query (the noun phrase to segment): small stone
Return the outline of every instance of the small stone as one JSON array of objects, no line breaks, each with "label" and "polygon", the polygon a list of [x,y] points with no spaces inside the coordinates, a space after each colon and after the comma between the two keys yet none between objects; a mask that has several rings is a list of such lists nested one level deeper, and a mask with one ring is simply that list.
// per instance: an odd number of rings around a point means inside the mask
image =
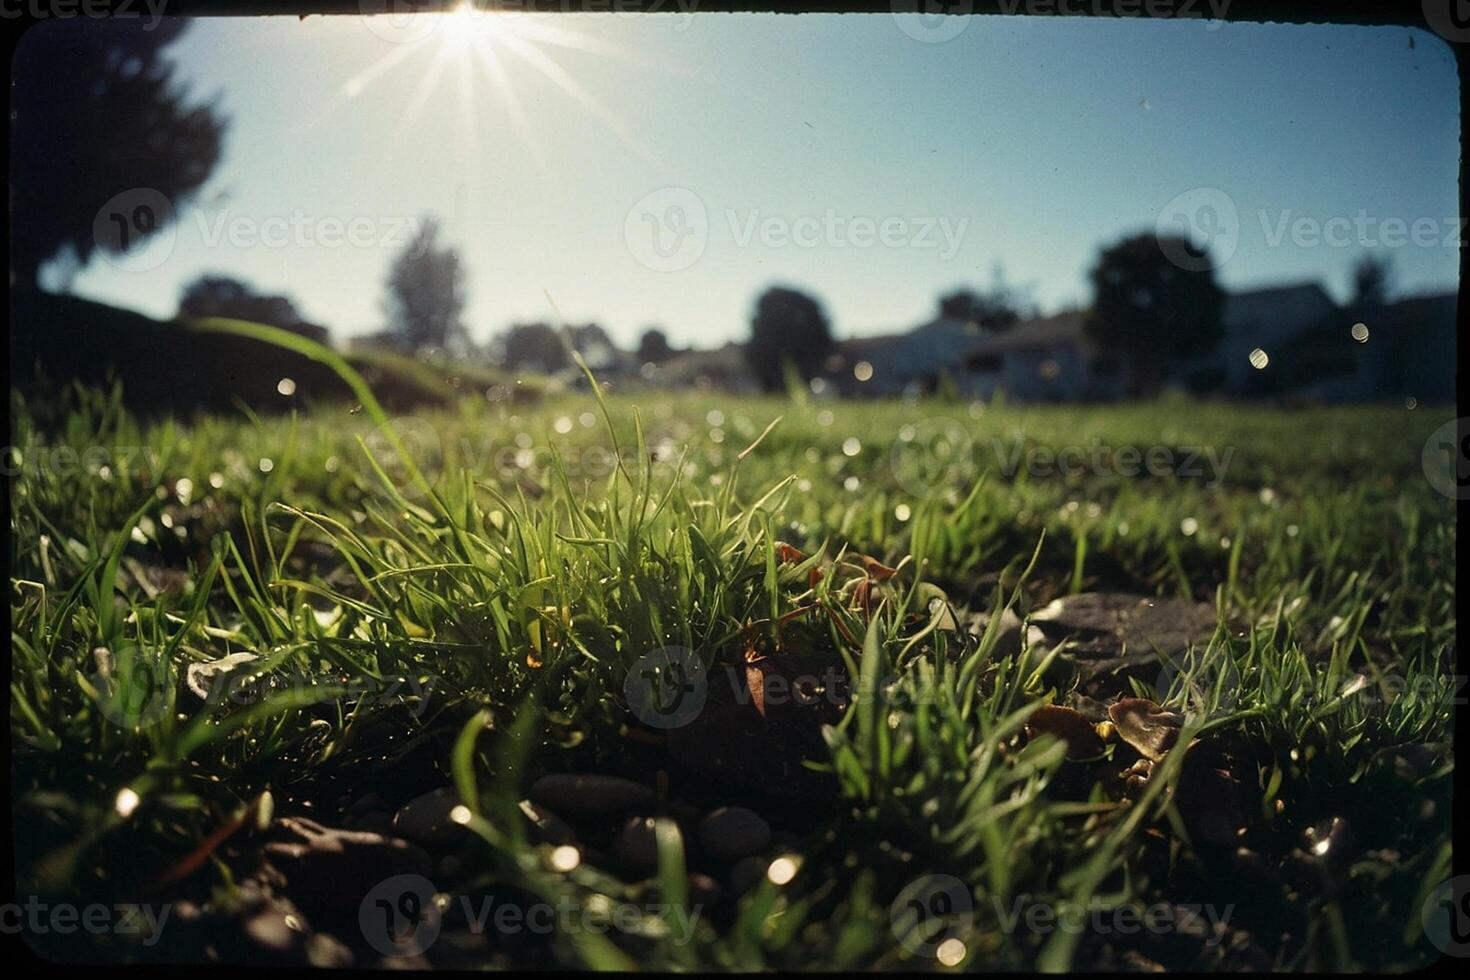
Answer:
[{"label": "small stone", "polygon": [[1157,651],[1163,654],[1179,654],[1191,645],[1202,645],[1212,637],[1219,618],[1213,605],[1180,598],[1142,596],[1119,593],[1084,593],[1057,599],[1029,618],[1052,639],[1072,638],[1075,649],[1087,657],[1115,656],[1124,649],[1138,653]]},{"label": "small stone", "polygon": [[439,847],[450,846],[461,840],[466,832],[464,827],[450,820],[450,813],[462,803],[458,793],[453,787],[443,787],[415,798],[400,808],[393,820],[393,829],[396,835],[428,847]]},{"label": "small stone", "polygon": [[307,961],[314,967],[330,969],[343,969],[351,966],[353,962],[352,952],[344,943],[327,933],[314,933],[305,939]]},{"label": "small stone", "polygon": [[348,813],[356,815],[371,812],[382,811],[388,809],[388,804],[378,793],[370,792],[351,802],[346,809]]},{"label": "small stone", "polygon": [[[1025,628],[1019,616],[1010,608],[1006,607],[1000,613],[999,633],[994,647],[991,652],[992,657],[1003,658],[1017,656],[1022,652]],[[988,628],[988,619],[979,622],[981,637]]]},{"label": "small stone", "polygon": [[764,858],[750,856],[737,861],[732,867],[729,874],[729,882],[732,895],[738,897],[743,895],[763,879],[767,871],[768,863]]},{"label": "small stone", "polygon": [[530,799],[559,813],[564,813],[574,817],[589,817],[602,816],[652,805],[655,799],[653,790],[639,783],[618,777],[590,774],[551,774],[540,778],[530,787]]},{"label": "small stone", "polygon": [[638,880],[652,876],[658,870],[658,851],[655,821],[651,818],[633,818],[620,830],[613,843],[612,854],[617,865],[630,880]]},{"label": "small stone", "polygon": [[302,936],[288,925],[283,914],[278,909],[268,908],[250,916],[242,925],[243,933],[250,942],[263,949],[279,955],[289,955],[295,951]]},{"label": "small stone", "polygon": [[772,834],[769,823],[753,811],[741,806],[725,806],[712,811],[700,822],[698,833],[700,843],[709,855],[720,861],[731,861],[760,854],[770,846]]},{"label": "small stone", "polygon": [[395,836],[395,819],[393,814],[379,811],[372,811],[349,817],[344,823],[350,829],[380,834],[387,836]]}]

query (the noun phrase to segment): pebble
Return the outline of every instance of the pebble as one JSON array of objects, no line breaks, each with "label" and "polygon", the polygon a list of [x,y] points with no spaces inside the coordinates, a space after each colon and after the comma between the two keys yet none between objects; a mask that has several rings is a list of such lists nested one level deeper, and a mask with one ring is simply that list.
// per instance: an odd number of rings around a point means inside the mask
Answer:
[{"label": "pebble", "polygon": [[350,829],[370,832],[390,836],[396,835],[394,814],[380,811],[371,811],[349,817],[345,822],[346,827]]},{"label": "pebble", "polygon": [[764,858],[751,856],[743,858],[735,863],[729,874],[729,881],[731,894],[736,897],[741,896],[760,882],[766,875],[768,863]]},{"label": "pebble", "polygon": [[255,945],[265,950],[282,955],[288,955],[295,951],[301,936],[287,924],[283,914],[274,908],[266,908],[252,915],[243,923],[242,930],[246,938]]},{"label": "pebble", "polygon": [[651,818],[633,818],[622,827],[613,843],[612,854],[617,866],[632,880],[647,878],[658,871],[658,853],[655,821]]},{"label": "pebble", "polygon": [[422,795],[410,801],[399,809],[393,821],[393,832],[398,836],[428,847],[450,846],[458,842],[466,832],[464,827],[453,822],[450,818],[451,811],[462,803],[454,787],[444,787]]},{"label": "pebble", "polygon": [[639,783],[618,777],[590,774],[550,774],[542,777],[532,784],[529,795],[532,800],[553,810],[574,817],[595,817],[652,805],[655,798],[653,790]]},{"label": "pebble", "polygon": [[771,827],[763,818],[748,808],[737,806],[725,806],[712,811],[700,822],[698,830],[699,841],[708,854],[718,860],[727,862],[760,854],[770,846],[772,837]]}]

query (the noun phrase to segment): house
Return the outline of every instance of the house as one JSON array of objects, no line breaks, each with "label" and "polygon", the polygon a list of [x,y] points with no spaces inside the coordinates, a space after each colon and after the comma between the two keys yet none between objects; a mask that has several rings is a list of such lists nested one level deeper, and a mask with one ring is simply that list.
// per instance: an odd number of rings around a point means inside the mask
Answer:
[{"label": "house", "polygon": [[1310,399],[1327,402],[1415,399],[1426,403],[1446,403],[1455,401],[1456,370],[1456,295],[1452,293],[1404,298],[1372,313],[1337,316],[1303,337],[1285,352],[1289,388]]},{"label": "house", "polygon": [[909,332],[855,338],[839,342],[825,367],[824,378],[837,393],[848,396],[890,397],[916,391],[933,391],[945,375],[955,378],[964,373],[965,356],[986,335],[978,324],[970,320],[940,317]]},{"label": "house", "polygon": [[1085,311],[1071,309],[1052,316],[1023,321],[1002,332],[994,333],[972,346],[964,360],[965,374],[956,379],[962,394],[985,399],[1002,389],[1007,396],[1024,401],[1071,401],[1121,398],[1127,392],[1128,374],[1119,356],[1099,350],[1085,335]]},{"label": "house", "polygon": [[750,395],[760,391],[758,380],[749,366],[744,345],[730,342],[721,347],[710,350],[690,350],[677,354],[645,374],[649,381],[675,388],[692,388],[700,390],[720,390]]},{"label": "house", "polygon": [[[1211,353],[1179,361],[1172,373],[1174,381],[1195,392],[1237,395],[1264,394],[1282,387],[1281,365],[1284,353],[1302,337],[1341,313],[1338,307],[1317,282],[1301,282],[1227,293],[1221,312],[1222,338]],[[1271,371],[1273,360],[1278,367]],[[1259,349],[1265,356],[1254,354]]]}]

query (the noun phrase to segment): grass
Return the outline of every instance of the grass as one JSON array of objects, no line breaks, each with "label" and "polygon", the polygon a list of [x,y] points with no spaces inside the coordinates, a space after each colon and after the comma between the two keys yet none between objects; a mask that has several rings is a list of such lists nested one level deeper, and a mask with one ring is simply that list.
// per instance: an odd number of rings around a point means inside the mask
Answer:
[{"label": "grass", "polygon": [[[659,823],[661,874],[627,884],[589,862],[558,872],[546,845],[530,845],[515,808],[535,774],[566,769],[648,776],[669,762],[638,739],[623,693],[627,669],[649,650],[678,645],[720,662],[753,650],[780,657],[837,656],[864,692],[821,737],[836,795],[790,849],[791,873],[761,880],[727,917],[701,919],[687,944],[649,915],[607,934],[579,931],[485,954],[485,965],[734,969],[936,968],[916,921],[893,913],[927,875],[958,878],[973,905],[941,959],[972,968],[1123,968],[1137,954],[1180,968],[1407,969],[1435,958],[1419,927],[1422,902],[1449,874],[1455,509],[1423,480],[1418,449],[1446,412],[1379,407],[1287,411],[1175,401],[1113,407],[738,399],[708,395],[562,395],[528,406],[474,400],[393,420],[326,406],[301,416],[142,423],[123,411],[118,393],[76,388],[42,407],[12,397],[20,465],[11,494],[12,736],[21,891],[65,901],[227,896],[243,871],[225,846],[187,876],[159,887],[184,857],[268,791],[276,809],[334,822],[342,795],[372,787],[406,796],[453,782],[471,805],[474,832],[456,894],[498,889],[578,904],[685,899],[676,826]],[[1285,883],[1263,891],[1241,874],[1232,846],[1210,846],[1191,833],[1185,752],[1170,752],[1136,796],[1119,789],[1120,745],[1093,762],[1068,761],[1065,742],[1025,734],[1031,712],[1072,693],[1044,649],[1002,653],[995,628],[976,635],[940,628],[938,613],[1011,607],[1024,616],[1057,596],[1098,589],[1185,596],[1217,604],[1222,625],[1159,699],[1188,713],[1186,734],[1222,755],[1241,784],[1246,845]],[[1234,932],[1225,944],[1014,924],[1014,911],[1143,908],[1164,903],[1230,907]],[[190,700],[187,669],[248,651],[260,695],[244,704]],[[1301,853],[1304,830],[1342,816],[1355,831],[1350,859],[1329,867]],[[149,952],[112,936],[85,955],[128,960]],[[1155,472],[1132,473],[1123,447],[1157,448]],[[863,555],[898,572],[863,575]],[[1048,461],[1070,446],[1078,467]]]}]

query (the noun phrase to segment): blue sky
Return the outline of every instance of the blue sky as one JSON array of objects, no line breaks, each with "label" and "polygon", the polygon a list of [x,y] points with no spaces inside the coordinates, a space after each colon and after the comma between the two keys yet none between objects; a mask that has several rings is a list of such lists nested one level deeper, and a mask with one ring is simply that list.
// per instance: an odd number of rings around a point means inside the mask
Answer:
[{"label": "blue sky", "polygon": [[[173,235],[116,264],[98,258],[73,281],[77,293],[170,316],[181,285],[203,271],[227,272],[291,297],[340,338],[381,328],[382,278],[414,217],[437,214],[469,267],[468,325],[481,341],[516,321],[550,318],[549,293],[566,319],[600,321],[618,341],[631,344],[646,325],[661,324],[676,343],[709,346],[745,335],[753,297],[772,281],[805,287],[822,299],[839,337],[906,329],[930,316],[937,294],[960,283],[988,284],[996,262],[1046,310],[1087,300],[1086,272],[1102,244],[1182,212],[1233,249],[1217,271],[1226,287],[1315,278],[1343,299],[1350,265],[1370,249],[1392,257],[1403,292],[1455,288],[1458,260],[1442,239],[1457,232],[1458,84],[1448,46],[1425,32],[1388,29],[1063,18],[977,18],[944,42],[916,40],[926,24],[885,15],[604,15],[477,17],[423,23],[289,17],[199,21],[174,49],[183,74],[200,95],[216,94],[232,121],[222,162],[200,198],[180,211]],[[1420,223],[1419,240],[1394,231]]]}]

